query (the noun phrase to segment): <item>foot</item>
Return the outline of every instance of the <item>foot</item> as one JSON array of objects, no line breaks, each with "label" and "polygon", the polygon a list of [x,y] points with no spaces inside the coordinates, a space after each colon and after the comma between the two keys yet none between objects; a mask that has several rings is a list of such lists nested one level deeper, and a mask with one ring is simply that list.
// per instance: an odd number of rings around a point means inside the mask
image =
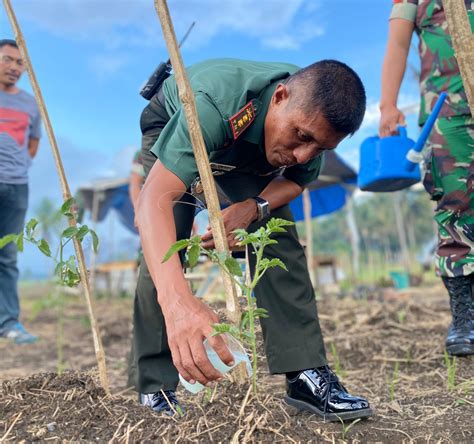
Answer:
[{"label": "foot", "polygon": [[18,344],[24,344],[33,343],[37,341],[38,337],[31,334],[27,331],[21,323],[18,322],[10,327],[5,329],[0,332],[0,337],[6,338],[11,340]]},{"label": "foot", "polygon": [[473,278],[470,276],[460,276],[455,278],[443,277],[443,281],[450,295],[450,304],[452,316],[452,321],[448,330],[445,344],[446,350],[450,355],[457,356],[474,355],[474,328],[473,307],[474,307],[472,286]]},{"label": "foot", "polygon": [[180,404],[177,399],[174,391],[170,390],[165,390],[154,393],[147,394],[139,393],[139,402],[143,405],[149,407],[158,413],[164,413],[170,416],[184,416],[184,410]]},{"label": "foot", "polygon": [[286,383],[287,389],[287,394],[284,399],[286,403],[299,409],[311,412],[328,421],[344,421],[368,417],[373,414],[368,401],[364,398],[350,395],[339,381],[337,377],[328,365],[303,371],[291,379],[287,377]]}]

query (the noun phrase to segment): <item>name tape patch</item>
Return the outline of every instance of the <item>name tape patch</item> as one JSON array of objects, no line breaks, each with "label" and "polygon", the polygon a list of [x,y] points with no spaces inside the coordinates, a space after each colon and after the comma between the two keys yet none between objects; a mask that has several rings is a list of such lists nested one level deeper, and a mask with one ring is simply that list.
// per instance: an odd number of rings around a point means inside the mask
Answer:
[{"label": "name tape patch", "polygon": [[236,140],[251,124],[255,119],[256,115],[256,111],[252,101],[247,103],[244,107],[231,117],[230,117],[229,121],[231,128],[234,140]]}]

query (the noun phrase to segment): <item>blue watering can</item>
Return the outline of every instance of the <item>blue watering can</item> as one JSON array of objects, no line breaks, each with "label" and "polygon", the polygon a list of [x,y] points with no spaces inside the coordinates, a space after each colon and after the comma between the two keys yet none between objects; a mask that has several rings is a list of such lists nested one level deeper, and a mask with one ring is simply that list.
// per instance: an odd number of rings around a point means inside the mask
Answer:
[{"label": "blue watering can", "polygon": [[363,141],[360,151],[360,169],[358,177],[358,187],[362,190],[376,192],[387,192],[400,190],[408,187],[420,181],[421,177],[419,165],[423,157],[421,152],[448,94],[442,92],[439,97],[416,142],[407,137],[406,127],[398,127],[399,135],[382,138],[377,136],[368,138]]}]

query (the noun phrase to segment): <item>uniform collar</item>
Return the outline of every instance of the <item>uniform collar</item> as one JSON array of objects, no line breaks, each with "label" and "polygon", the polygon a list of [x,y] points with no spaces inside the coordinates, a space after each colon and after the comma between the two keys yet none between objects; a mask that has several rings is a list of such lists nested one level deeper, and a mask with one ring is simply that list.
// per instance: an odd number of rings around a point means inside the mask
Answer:
[{"label": "uniform collar", "polygon": [[270,102],[273,94],[278,84],[282,81],[278,80],[267,86],[260,95],[259,98],[253,101],[254,106],[256,109],[256,118],[252,124],[245,132],[242,136],[242,138],[251,143],[263,146],[264,138],[264,124]]}]

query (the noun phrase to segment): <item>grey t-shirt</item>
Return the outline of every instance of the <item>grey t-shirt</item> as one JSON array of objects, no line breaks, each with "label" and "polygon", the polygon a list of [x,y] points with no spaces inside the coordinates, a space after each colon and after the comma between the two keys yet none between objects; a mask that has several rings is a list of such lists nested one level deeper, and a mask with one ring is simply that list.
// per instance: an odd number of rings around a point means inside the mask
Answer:
[{"label": "grey t-shirt", "polygon": [[10,94],[0,90],[0,183],[19,184],[23,184],[28,183],[28,169],[31,163],[31,158],[28,152],[28,143],[30,138],[40,138],[41,132],[40,123],[41,125],[39,110],[33,97],[25,91],[21,90],[15,94]]}]

